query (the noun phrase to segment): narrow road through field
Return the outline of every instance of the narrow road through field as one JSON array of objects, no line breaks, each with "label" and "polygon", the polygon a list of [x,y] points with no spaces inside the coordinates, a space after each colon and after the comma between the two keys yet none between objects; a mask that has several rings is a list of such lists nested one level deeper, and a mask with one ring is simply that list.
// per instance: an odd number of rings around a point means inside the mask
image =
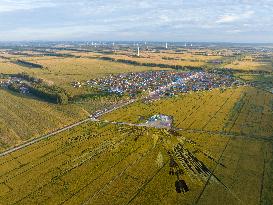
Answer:
[{"label": "narrow road through field", "polygon": [[23,144],[10,149],[0,154],[0,157],[2,157],[13,152],[21,149],[31,145],[42,140],[50,137],[67,130],[91,120],[92,119],[88,118],[87,119],[80,121],[65,127],[50,133],[39,137],[31,140]]},{"label": "narrow road through field", "polygon": [[[143,97],[139,99],[132,99],[126,102],[120,104],[114,105],[112,107],[97,111],[88,118],[72,124],[42,136],[30,140],[21,145],[11,148],[1,153],[0,152],[0,157],[2,157],[9,154],[13,152],[24,148],[42,140],[45,139],[49,138],[57,134],[65,131],[89,121],[98,122],[104,122],[114,124],[142,127],[152,127],[148,124],[137,124],[126,122],[112,122],[104,120],[99,120],[98,118],[105,114],[112,112],[118,109],[133,103],[139,100],[144,99],[155,99],[159,97],[160,97],[160,91],[163,91],[171,85],[172,84],[168,84],[170,85],[164,86],[155,91],[151,92],[145,97]],[[171,128],[178,131],[184,131],[196,133],[200,133],[217,134],[224,136],[231,137],[242,137],[269,142],[273,142],[273,139],[268,137],[249,135],[242,135],[238,133],[231,133],[219,131],[215,131],[192,129],[186,128],[188,129],[178,128]]]},{"label": "narrow road through field", "polygon": [[80,125],[89,121],[98,121],[96,118],[113,111],[130,104],[136,101],[135,99],[118,105],[116,105],[109,109],[105,109],[101,111],[96,112],[95,114],[85,119],[62,128],[37,138],[32,139],[20,145],[9,149],[1,153],[0,152],[0,157],[2,157],[16,151],[24,148],[40,141],[51,137],[59,133],[63,132],[72,128]]}]

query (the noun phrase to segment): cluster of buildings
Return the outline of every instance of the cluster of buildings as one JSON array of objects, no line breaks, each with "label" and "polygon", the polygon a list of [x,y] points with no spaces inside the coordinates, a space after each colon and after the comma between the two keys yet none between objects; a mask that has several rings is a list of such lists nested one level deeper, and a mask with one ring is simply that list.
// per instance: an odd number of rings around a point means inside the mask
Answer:
[{"label": "cluster of buildings", "polygon": [[20,78],[16,77],[10,77],[0,80],[0,87],[5,88],[9,88],[13,87],[18,89],[20,93],[24,94],[28,94],[29,92],[29,90],[27,86],[26,85],[26,81]]},{"label": "cluster of buildings", "polygon": [[84,83],[88,85],[110,93],[123,94],[127,93],[128,94],[133,95],[144,92],[155,93],[167,93],[171,95],[182,92],[194,91],[203,90],[209,90],[214,88],[225,87],[229,87],[237,83],[238,83],[234,78],[228,75],[224,74],[210,73],[202,71],[187,72],[171,71],[146,71],[148,72],[131,73],[127,73],[114,75],[110,75],[106,77],[97,79],[90,80]]},{"label": "cluster of buildings", "polygon": [[153,115],[153,116],[149,118],[145,125],[153,127],[164,128],[170,128],[172,126],[172,122],[173,120],[171,116],[167,116],[162,114],[156,114],[158,115]]}]

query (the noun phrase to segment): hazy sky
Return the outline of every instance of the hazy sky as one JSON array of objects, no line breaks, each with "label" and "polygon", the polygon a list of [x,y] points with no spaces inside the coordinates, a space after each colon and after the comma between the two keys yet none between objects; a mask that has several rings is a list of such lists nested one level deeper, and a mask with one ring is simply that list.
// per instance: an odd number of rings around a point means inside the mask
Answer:
[{"label": "hazy sky", "polygon": [[273,42],[273,0],[159,0],[48,0],[0,0],[0,41],[13,40],[144,40],[167,41],[205,41],[238,42]]}]

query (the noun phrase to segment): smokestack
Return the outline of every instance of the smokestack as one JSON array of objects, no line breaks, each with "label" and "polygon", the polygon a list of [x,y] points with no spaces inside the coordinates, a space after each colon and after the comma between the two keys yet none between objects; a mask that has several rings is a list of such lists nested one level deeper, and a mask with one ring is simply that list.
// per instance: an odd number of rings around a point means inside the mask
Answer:
[{"label": "smokestack", "polygon": [[168,43],[166,41],[166,49],[168,49]]},{"label": "smokestack", "polygon": [[140,49],[138,45],[138,50],[137,55],[139,58],[140,54]]}]

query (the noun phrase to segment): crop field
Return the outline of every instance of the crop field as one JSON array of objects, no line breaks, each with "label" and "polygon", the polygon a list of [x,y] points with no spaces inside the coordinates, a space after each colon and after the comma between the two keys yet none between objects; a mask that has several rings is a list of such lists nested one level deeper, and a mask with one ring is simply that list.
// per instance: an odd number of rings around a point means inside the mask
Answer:
[{"label": "crop field", "polygon": [[216,199],[219,205],[227,201],[231,204],[257,204],[262,200],[270,201],[271,193],[264,193],[264,189],[269,190],[272,167],[266,162],[271,158],[270,152],[271,148],[269,143],[252,139],[232,137],[209,133],[195,133],[183,131],[175,131],[143,127],[133,127],[125,125],[116,125],[98,122],[89,122],[17,151],[0,158],[0,204],[140,204],[213,204]]},{"label": "crop field", "polygon": [[245,70],[249,71],[252,70],[256,70],[260,71],[263,70],[272,72],[273,70],[273,66],[271,62],[260,62],[250,61],[242,60],[240,61],[235,61],[230,64],[225,65],[226,68],[237,69],[241,70]]},{"label": "crop field", "polygon": [[[31,62],[37,63],[43,65],[47,70],[42,73],[44,77],[57,83],[64,83],[74,81],[81,81],[86,80],[97,77],[101,77],[106,75],[119,73],[130,72],[139,72],[149,70],[162,70],[159,68],[150,68],[138,66],[134,66],[126,65],[119,63],[107,62],[94,59],[80,58],[53,58],[53,59],[46,57],[46,59],[31,60]],[[39,70],[37,74],[39,75]]]},{"label": "crop field", "polygon": [[117,121],[135,123],[142,123],[150,117],[158,113],[174,117],[174,127],[189,130],[198,130],[224,132],[230,132],[238,134],[248,135],[269,137],[273,135],[273,130],[272,123],[273,119],[272,106],[273,95],[269,93],[255,88],[247,87],[240,87],[238,88],[231,88],[224,90],[214,89],[216,90],[201,92],[193,92],[189,94],[182,94],[177,97],[162,99],[158,101],[150,102],[138,102],[103,116],[103,119],[111,121]]},{"label": "crop field", "polygon": [[147,51],[141,51],[140,53],[140,57],[136,57],[136,51],[127,52],[123,51],[124,52],[118,52],[114,55],[107,55],[105,56],[111,57],[115,59],[119,59],[136,61],[142,63],[153,63],[164,64],[173,65],[190,66],[194,66],[198,67],[206,65],[207,62],[211,60],[217,60],[223,58],[220,56],[211,56],[199,55],[192,53],[188,52],[182,53],[175,53],[172,51],[166,51],[158,53],[155,53]]},{"label": "crop field", "polygon": [[[49,84],[55,84],[65,89],[72,96],[84,95],[84,98],[69,105],[59,106],[47,103],[31,97],[10,92],[0,89],[0,114],[0,132],[1,136],[0,143],[0,151],[8,148],[31,138],[36,137],[77,121],[88,116],[88,114],[123,100],[120,97],[108,95],[110,96],[101,95],[88,87],[84,87],[76,89],[69,84],[73,81],[89,80],[95,77],[107,75],[111,73],[132,72],[151,70],[155,70],[158,68],[152,68],[126,65],[122,64],[90,59],[61,58],[57,57],[40,57],[20,57],[20,59],[43,65],[46,69],[35,69],[23,67],[13,63],[5,59],[0,59],[0,73],[7,74],[14,74],[24,72],[42,79]],[[10,57],[18,58],[18,56],[7,55]]]},{"label": "crop field", "polygon": [[[0,205],[69,204],[116,205],[143,204],[236,204],[262,205],[273,204],[273,109],[272,74],[263,72],[231,72],[234,76],[240,80],[233,84],[226,80],[224,85],[231,87],[214,88],[210,90],[180,93],[162,90],[163,95],[153,97],[151,91],[142,88],[143,92],[133,98],[128,94],[118,94],[104,90],[92,79],[105,77],[112,74],[153,70],[172,70],[167,68],[151,67],[157,64],[190,66],[208,69],[222,67],[244,70],[273,71],[270,53],[259,54],[255,49],[240,52],[236,49],[210,49],[180,48],[176,50],[160,49],[158,45],[148,51],[141,47],[140,57],[136,57],[136,47],[121,47],[115,51],[110,47],[89,48],[88,46],[70,50],[37,48],[33,51],[12,49],[8,52],[0,49],[0,73],[13,74],[25,72],[34,80],[21,79],[4,75],[0,90],[0,152],[38,138],[26,146],[20,146],[0,157]],[[65,95],[67,100],[65,104],[49,103],[44,99],[29,93],[23,94],[9,90],[10,82],[18,80],[26,87],[30,83],[43,83],[49,87],[55,84]],[[216,87],[215,82],[202,76],[192,84],[204,83],[211,84],[209,88]],[[111,62],[112,58],[152,64],[143,66],[134,65],[129,62]],[[42,68],[16,64],[17,60],[40,65]],[[111,85],[121,87],[121,83],[112,76],[110,81]],[[149,78],[141,77],[139,83],[136,77],[133,81],[140,84],[147,83]],[[153,78],[160,82],[167,79],[153,74]],[[163,123],[157,121],[161,117],[169,120],[167,125]],[[133,87],[132,83],[126,79],[125,86]],[[59,129],[58,134],[43,136]],[[106,113],[98,118],[94,113]],[[61,128],[74,124],[66,129]],[[84,123],[76,123],[84,119]]]},{"label": "crop field", "polygon": [[90,92],[84,88],[74,89],[73,88],[70,83],[74,81],[84,81],[89,80],[93,78],[102,77],[111,74],[123,73],[128,72],[138,72],[150,70],[162,70],[162,68],[158,68],[154,67],[152,68],[140,66],[136,66],[113,62],[104,61],[95,59],[81,58],[71,58],[49,57],[33,57],[29,58],[22,58],[25,60],[34,63],[42,65],[45,69],[29,69],[25,71],[34,76],[55,84],[63,88],[73,95]]},{"label": "crop field", "polygon": [[130,60],[142,63],[158,63],[172,65],[190,66],[200,66],[205,65],[205,62],[201,61],[194,61],[189,59],[183,60],[167,60],[160,58],[145,57],[143,56],[138,57],[134,57],[122,55],[113,55],[115,56],[110,56],[116,59]]},{"label": "crop field", "polygon": [[56,105],[44,102],[25,96],[19,94],[13,93],[0,89],[0,134],[1,136],[0,141],[0,151],[10,146],[12,146],[29,139],[33,137],[36,137],[56,129],[63,127],[81,119],[85,118],[89,115],[86,111],[79,107],[74,105],[66,105],[64,106]]},{"label": "crop field", "polygon": [[0,57],[0,73],[7,74],[14,74],[24,72],[27,70],[24,67],[14,64],[7,60],[1,59]]}]

